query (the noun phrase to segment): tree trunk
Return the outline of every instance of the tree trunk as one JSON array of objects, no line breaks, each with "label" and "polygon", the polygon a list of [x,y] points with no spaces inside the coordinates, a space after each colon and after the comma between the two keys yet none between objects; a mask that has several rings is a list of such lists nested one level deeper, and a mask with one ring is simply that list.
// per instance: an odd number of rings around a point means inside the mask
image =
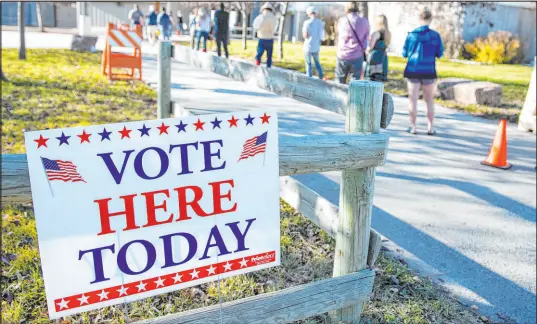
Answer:
[{"label": "tree trunk", "polygon": [[25,25],[24,18],[24,3],[22,2],[18,2],[18,18],[19,40],[19,59],[24,60],[26,59],[26,54],[25,37],[25,33],[24,29]]},{"label": "tree trunk", "polygon": [[361,17],[368,19],[369,19],[368,4],[368,2],[359,2],[358,5],[359,10]]},{"label": "tree trunk", "polygon": [[242,40],[243,50],[246,50],[247,48],[247,14],[245,10],[241,10],[242,22]]},{"label": "tree trunk", "polygon": [[2,64],[0,60],[0,75],[1,79],[0,80],[5,81],[7,81],[7,79],[4,74],[2,68]]},{"label": "tree trunk", "polygon": [[36,2],[36,4],[37,20],[39,29],[42,33],[44,30],[43,21],[42,17],[41,2]]},{"label": "tree trunk", "polygon": [[282,15],[280,18],[280,22],[278,28],[278,41],[279,47],[278,52],[278,56],[280,60],[283,59],[284,55],[283,50],[283,32],[285,21],[286,19],[288,6],[289,2],[284,2],[283,5],[282,11]]}]

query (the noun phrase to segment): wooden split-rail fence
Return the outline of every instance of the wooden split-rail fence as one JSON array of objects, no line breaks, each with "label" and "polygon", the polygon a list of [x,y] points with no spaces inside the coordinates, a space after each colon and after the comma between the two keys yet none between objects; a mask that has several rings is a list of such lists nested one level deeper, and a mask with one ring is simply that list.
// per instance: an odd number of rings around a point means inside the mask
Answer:
[{"label": "wooden split-rail fence", "polygon": [[[319,226],[336,240],[333,277],[278,291],[143,321],[138,323],[285,323],[330,312],[335,322],[358,323],[363,305],[368,300],[372,290],[375,274],[372,268],[381,246],[381,236],[371,229],[372,207],[376,167],[385,163],[388,146],[388,136],[380,133],[380,127],[386,128],[389,124],[393,113],[393,102],[388,94],[383,93],[383,83],[355,80],[348,86],[325,82],[282,69],[259,67],[246,62],[227,59],[195,51],[183,46],[172,47],[169,42],[162,42],[159,49],[157,66],[158,72],[158,119],[191,114],[171,99],[171,61],[176,60],[241,81],[251,83],[280,95],[290,97],[346,116],[346,133],[297,137],[280,137],[279,142],[280,180],[280,195],[284,200]],[[32,202],[26,155],[2,155],[2,203],[27,203]],[[327,171],[342,171],[339,208],[289,176]]]}]

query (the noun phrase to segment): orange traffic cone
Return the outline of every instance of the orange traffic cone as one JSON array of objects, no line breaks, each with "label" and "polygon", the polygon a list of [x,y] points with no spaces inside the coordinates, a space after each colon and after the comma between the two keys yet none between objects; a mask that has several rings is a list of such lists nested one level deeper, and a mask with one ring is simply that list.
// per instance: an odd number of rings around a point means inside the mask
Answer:
[{"label": "orange traffic cone", "polygon": [[505,119],[502,119],[499,124],[498,129],[487,158],[485,161],[481,162],[481,164],[490,166],[502,169],[508,169],[513,166],[507,162],[507,123]]}]

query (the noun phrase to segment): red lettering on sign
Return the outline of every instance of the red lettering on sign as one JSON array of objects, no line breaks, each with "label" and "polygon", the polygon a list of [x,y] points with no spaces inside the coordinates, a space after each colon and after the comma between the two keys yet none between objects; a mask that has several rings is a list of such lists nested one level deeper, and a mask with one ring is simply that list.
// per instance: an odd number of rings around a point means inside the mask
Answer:
[{"label": "red lettering on sign", "polygon": [[[166,199],[169,198],[169,189],[159,190],[150,192],[142,193],[146,200],[147,217],[148,223],[141,227],[147,227],[173,222],[173,212],[168,219],[159,222],[156,218],[156,209],[162,209],[167,212],[167,203]],[[155,194],[165,194],[166,196],[163,202],[159,205],[155,205]]]},{"label": "red lettering on sign", "polygon": [[125,215],[126,219],[127,226],[122,230],[125,231],[140,228],[135,223],[134,208],[134,204],[133,199],[137,194],[131,194],[133,195],[120,196],[124,202],[125,210],[123,211],[111,213],[109,210],[108,202],[113,198],[99,199],[101,200],[95,200],[99,207],[99,211],[101,226],[101,232],[96,235],[103,235],[113,233],[115,233],[115,230],[112,230],[110,226],[110,217],[115,216]]},{"label": "red lettering on sign", "polygon": [[232,189],[234,186],[234,181],[231,179],[227,180],[218,182],[209,183],[213,190],[213,199],[214,211],[211,215],[221,214],[235,211],[237,208],[237,203],[235,202],[232,208],[227,210],[223,210],[222,205],[222,199],[227,198],[231,203],[231,189],[228,190],[226,194],[221,194],[221,184],[230,184]]},{"label": "red lettering on sign", "polygon": [[[198,186],[185,186],[172,189],[177,192],[177,201],[179,214],[176,221],[183,221],[192,219],[188,207],[190,207],[196,216],[203,217],[212,216],[236,211],[237,207],[237,203],[232,201],[231,191],[234,186],[234,180],[230,179],[217,182],[213,182],[208,184],[212,190],[212,199],[213,211],[209,212],[205,211],[200,204],[204,192],[202,188]],[[134,198],[138,194],[133,194],[119,197],[123,199],[124,211],[110,212],[109,207],[109,202],[113,198],[106,198],[93,201],[98,204],[101,227],[101,232],[96,235],[101,235],[115,233],[116,231],[111,228],[110,217],[124,215],[126,220],[126,227],[122,230],[125,231],[140,228],[135,222]],[[156,212],[160,209],[167,213],[168,207],[167,203],[170,196],[170,189],[163,189],[140,194],[145,197],[146,215],[147,223],[141,227],[149,227],[173,222],[174,214],[170,213],[169,217],[163,220],[157,220]],[[224,198],[234,205],[230,209],[225,209],[222,205]],[[162,203],[156,203],[157,195],[164,195]],[[229,189],[223,189],[222,185],[230,185]],[[190,197],[193,193],[193,198],[189,200],[186,195]]]},{"label": "red lettering on sign", "polygon": [[[203,197],[203,192],[201,188],[197,186],[186,186],[173,189],[178,192],[179,210],[179,217],[177,221],[187,220],[192,218],[188,214],[187,206],[191,206],[192,210],[199,216],[209,216],[209,214],[204,211],[199,204],[199,200]],[[186,196],[187,190],[191,190],[194,194],[194,197],[192,201],[188,202]]]}]

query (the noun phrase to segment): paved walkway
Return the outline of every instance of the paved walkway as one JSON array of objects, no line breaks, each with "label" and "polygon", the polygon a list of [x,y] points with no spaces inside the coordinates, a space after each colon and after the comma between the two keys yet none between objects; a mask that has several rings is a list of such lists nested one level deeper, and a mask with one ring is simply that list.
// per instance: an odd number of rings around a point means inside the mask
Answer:
[{"label": "paved walkway", "polygon": [[[406,98],[394,98],[396,109],[392,124],[386,132],[391,136],[387,165],[377,169],[374,205],[373,227],[391,241],[385,245],[401,252],[412,267],[427,275],[444,280],[444,284],[469,303],[478,305],[485,315],[493,316],[498,313],[509,316],[523,323],[535,323],[536,285],[536,183],[535,164],[536,144],[534,135],[520,132],[513,125],[508,128],[509,146],[509,159],[514,165],[513,169],[505,171],[483,167],[479,163],[488,152],[497,124],[441,107],[437,109],[437,137],[430,137],[425,135],[413,136],[405,132],[407,127]],[[207,113],[274,108],[280,113],[280,132],[285,136],[339,132],[344,131],[344,117],[288,98],[284,98],[258,88],[178,63],[173,63],[172,96],[185,107],[200,112]],[[340,177],[338,171],[318,174],[295,176],[301,181],[333,203],[338,204]],[[69,48],[72,35],[27,32],[27,48]],[[144,77],[149,81],[156,81],[156,60],[147,58],[144,62]],[[17,47],[18,32],[2,31],[2,48]],[[423,103],[420,103],[419,125],[423,133],[426,128]],[[154,53],[155,49],[144,43],[143,53]],[[96,48],[101,50],[103,41],[101,36]]]},{"label": "paved walkway", "polygon": [[[425,135],[413,136],[405,132],[407,127],[406,98],[394,98],[396,108],[392,124],[386,132],[391,136],[388,160],[385,166],[377,169],[374,205],[373,227],[391,241],[387,245],[401,249],[410,265],[425,274],[441,278],[448,287],[470,304],[478,305],[484,314],[494,316],[498,313],[529,323],[535,323],[536,283],[536,182],[535,165],[536,143],[534,135],[520,132],[513,126],[509,127],[509,159],[514,165],[513,169],[505,171],[480,166],[480,162],[487,155],[497,124],[438,106],[437,123],[438,136],[432,137]],[[258,88],[176,62],[172,64],[172,96],[180,105],[198,113],[216,113],[240,110],[275,109],[279,110],[280,132],[284,136],[344,132],[344,117]],[[325,173],[295,176],[301,181],[333,203],[338,205],[340,172]],[[144,62],[144,77],[151,82],[156,82],[156,60],[147,58]],[[423,103],[420,103],[419,128],[423,132],[426,128]]]}]

